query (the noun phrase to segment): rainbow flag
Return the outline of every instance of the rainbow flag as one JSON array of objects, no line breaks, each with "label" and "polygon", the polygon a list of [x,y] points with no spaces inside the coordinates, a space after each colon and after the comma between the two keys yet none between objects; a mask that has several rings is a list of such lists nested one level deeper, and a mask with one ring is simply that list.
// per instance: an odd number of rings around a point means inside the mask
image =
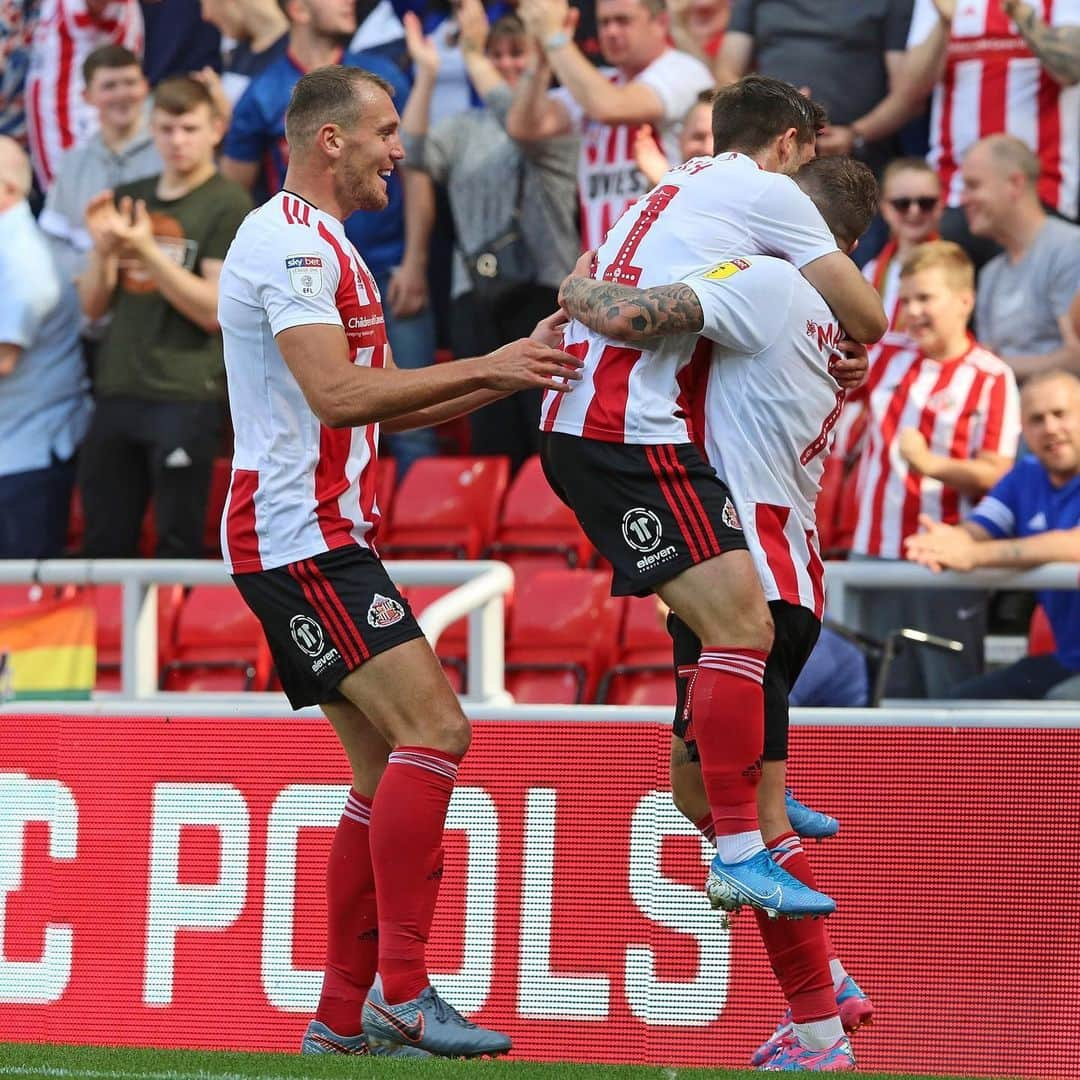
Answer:
[{"label": "rainbow flag", "polygon": [[89,698],[96,679],[95,609],[76,597],[38,602],[0,612],[0,697],[9,696],[19,699],[69,699]]}]

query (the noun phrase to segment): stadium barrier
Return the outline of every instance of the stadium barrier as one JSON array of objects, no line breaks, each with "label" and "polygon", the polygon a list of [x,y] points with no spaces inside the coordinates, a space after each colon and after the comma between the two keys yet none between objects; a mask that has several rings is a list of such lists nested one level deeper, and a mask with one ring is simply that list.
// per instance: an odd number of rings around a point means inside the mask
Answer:
[{"label": "stadium barrier", "polygon": [[[324,942],[324,864],[347,789],[346,764],[327,724],[268,700],[195,701],[192,694],[163,705],[99,702],[0,706],[0,1040],[295,1051],[319,991]],[[437,985],[469,1015],[513,1034],[517,1058],[737,1067],[768,1034],[783,1009],[750,914],[742,913],[728,931],[701,895],[710,849],[672,806],[667,783],[668,715],[661,709],[472,707],[476,735],[450,806],[446,870],[429,956]],[[840,817],[841,835],[808,851],[820,882],[839,902],[827,925],[844,962],[878,1006],[876,1026],[855,1038],[863,1069],[979,1076],[1080,1077],[1073,1036],[1080,985],[1080,788],[1080,714],[1037,708],[985,712],[936,709],[796,710],[791,775],[800,797]]]}]

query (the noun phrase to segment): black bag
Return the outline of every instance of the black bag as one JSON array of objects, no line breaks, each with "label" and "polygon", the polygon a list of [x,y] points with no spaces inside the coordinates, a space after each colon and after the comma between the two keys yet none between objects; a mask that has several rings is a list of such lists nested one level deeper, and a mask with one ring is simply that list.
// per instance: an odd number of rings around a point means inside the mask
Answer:
[{"label": "black bag", "polygon": [[524,185],[525,164],[523,160],[519,171],[515,207],[508,227],[471,253],[462,253],[469,274],[474,295],[481,301],[493,302],[501,299],[516,287],[534,282],[536,278],[536,264],[523,234],[521,223],[521,208]]}]

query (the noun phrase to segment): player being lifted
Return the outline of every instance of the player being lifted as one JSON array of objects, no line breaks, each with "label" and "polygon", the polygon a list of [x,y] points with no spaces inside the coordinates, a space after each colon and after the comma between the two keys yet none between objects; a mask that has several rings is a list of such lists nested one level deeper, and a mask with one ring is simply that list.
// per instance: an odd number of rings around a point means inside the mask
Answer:
[{"label": "player being lifted", "polygon": [[293,707],[319,704],[340,739],[352,769],[352,789],[332,845],[328,874],[329,944],[321,1001],[303,1042],[305,1052],[367,1053],[371,1046],[467,1057],[506,1052],[510,1038],[467,1022],[430,987],[424,957],[441,875],[444,820],[460,762],[470,742],[469,723],[405,601],[387,575],[372,545],[380,513],[374,482],[379,429],[401,430],[440,422],[517,390],[537,387],[559,393],[577,377],[578,360],[532,340],[519,340],[487,356],[418,370],[395,370],[387,343],[381,301],[371,274],[345,235],[342,222],[353,210],[385,208],[388,176],[404,156],[389,84],[362,69],[328,66],[306,74],[295,86],[285,119],[291,157],[283,190],[244,220],[223,264],[219,308],[235,440],[233,471],[222,527],[222,549],[234,581],[266,632],[282,685]]},{"label": "player being lifted", "polygon": [[[633,346],[696,332],[711,340],[711,362],[687,394],[705,456],[729,489],[773,620],[774,638],[764,670],[764,754],[757,806],[763,839],[776,862],[809,887],[817,887],[811,869],[787,817],[785,799],[789,693],[818,638],[824,606],[823,566],[817,542],[815,506],[832,427],[839,415],[845,394],[830,371],[843,330],[823,299],[789,263],[765,256],[732,257],[666,286],[635,289],[574,276],[564,283],[559,300],[570,315],[607,337]],[[821,921],[772,921],[758,913],[759,926],[776,976],[791,1007],[775,1033],[753,1056],[752,1065],[831,1072],[855,1067],[847,1034],[871,1019],[873,1006],[835,958]],[[851,251],[875,214],[878,187],[869,168],[849,158],[814,160],[800,169],[794,180],[812,198],[844,251]],[[671,758],[671,783],[676,806],[708,836],[711,832],[711,812],[699,764],[696,715],[689,717],[685,705],[698,691],[681,678]],[[693,665],[703,648],[695,633],[673,614],[669,620],[677,671]]]},{"label": "player being lifted", "polygon": [[[703,642],[694,677],[692,719],[717,847],[707,886],[714,905],[732,909],[746,903],[776,915],[829,914],[833,900],[797,881],[768,856],[758,823],[756,789],[761,773],[764,715],[762,680],[774,629],[729,491],[694,445],[687,389],[695,367],[709,362],[709,344],[690,332],[630,346],[571,321],[564,338],[566,350],[584,360],[584,378],[569,395],[546,394],[542,412],[542,460],[551,485],[575,513],[593,544],[614,565],[614,594],[657,593]],[[718,93],[712,114],[717,157],[688,160],[624,213],[597,253],[596,275],[606,282],[628,286],[664,284],[740,255],[767,253],[785,257],[819,289],[851,336],[871,342],[886,329],[880,298],[837,245],[816,207],[787,175],[814,156],[814,140],[825,119],[822,109],[780,80],[751,76]],[[741,326],[728,327],[724,335],[739,334]],[[747,308],[742,318],[759,317]]]}]

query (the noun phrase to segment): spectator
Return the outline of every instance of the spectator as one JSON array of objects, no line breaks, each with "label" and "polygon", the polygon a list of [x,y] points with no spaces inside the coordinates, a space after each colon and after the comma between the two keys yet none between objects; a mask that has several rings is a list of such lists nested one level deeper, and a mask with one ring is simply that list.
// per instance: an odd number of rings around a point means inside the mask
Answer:
[{"label": "spectator", "polygon": [[730,16],[730,0],[667,0],[672,40],[677,48],[700,59],[707,64],[716,76],[718,72],[718,59]]},{"label": "spectator", "polygon": [[929,158],[941,178],[947,207],[941,229],[943,237],[962,243],[979,267],[997,252],[995,245],[970,237],[961,208],[962,188],[961,164],[970,148],[982,137],[1003,132],[1019,137],[1029,144],[1041,162],[1037,188],[1039,199],[1067,217],[1075,217],[1080,176],[1080,86],[1080,38],[1076,5],[1061,3],[1050,5],[1049,24],[1020,0],[978,0],[957,10],[957,0],[915,0],[904,72],[905,93],[915,102],[933,90]]},{"label": "spectator", "polygon": [[221,71],[221,36],[218,28],[201,16],[200,5],[192,0],[141,0],[145,28],[144,69],[151,87],[167,78],[204,70]]},{"label": "spectator", "polygon": [[[714,83],[710,72],[701,61],[668,45],[668,17],[662,0],[597,0],[596,9],[601,51],[615,72],[604,73],[594,67],[572,40],[577,16],[564,0],[521,0],[520,13],[526,27],[541,44],[545,59],[531,76],[520,79],[507,120],[507,132],[520,141],[539,141],[577,131],[584,133],[579,160],[579,192],[581,203],[582,247],[594,249],[623,210],[649,189],[634,160],[634,132],[638,125],[653,125],[662,152],[673,153],[677,127],[700,93]],[[547,91],[553,71],[562,87],[550,95]]]},{"label": "spectator", "polygon": [[[712,114],[715,89],[701,91],[683,120],[678,137],[678,162],[684,162],[693,157],[712,157],[714,146],[712,128]],[[635,161],[649,186],[655,186],[670,167],[670,163],[660,149],[650,128],[642,126],[636,133],[634,145]]]},{"label": "spectator", "polygon": [[222,35],[234,43],[224,54],[221,78],[223,92],[231,109],[241,97],[253,77],[270,64],[284,55],[288,45],[289,24],[277,0],[201,0],[202,18],[216,27]]},{"label": "spectator", "polygon": [[42,0],[41,14],[34,31],[29,72],[27,79],[29,144],[34,171],[41,190],[45,192],[52,183],[61,154],[72,147],[82,145],[96,130],[97,112],[84,98],[82,70],[85,60],[96,48],[107,44],[122,45],[141,58],[143,42],[143,18],[138,0]]},{"label": "spectator", "polygon": [[889,139],[915,111],[896,108],[889,96],[898,89],[913,0],[832,0],[812,5],[791,0],[735,0],[719,58],[721,83],[732,82],[752,69],[798,85],[824,106],[831,124],[818,139],[818,154],[853,154],[879,172],[892,152]]},{"label": "spectator", "polygon": [[146,503],[153,496],[159,558],[193,558],[201,556],[212,461],[218,452],[223,420],[224,376],[221,339],[217,321],[217,284],[221,265],[234,233],[252,204],[244,191],[217,173],[213,153],[224,128],[206,88],[193,77],[177,77],[161,83],[154,94],[150,128],[164,164],[161,174],[117,188],[97,195],[87,208],[86,221],[93,243],[86,271],[78,283],[84,313],[93,320],[111,311],[112,316],[97,356],[95,417],[80,457],[80,484],[86,520],[84,548],[87,557],[134,557]]},{"label": "spectator", "polygon": [[63,552],[75,468],[74,457],[90,420],[91,404],[78,335],[78,301],[73,283],[56,269],[47,242],[34,221],[27,200],[31,186],[31,166],[25,153],[12,138],[0,135],[0,293],[5,298],[0,308],[0,558],[52,558]]},{"label": "spectator", "polygon": [[979,277],[976,310],[976,327],[980,340],[1009,363],[1020,381],[1036,372],[1058,368],[1080,372],[1080,340],[1069,319],[1069,307],[1080,292],[1080,227],[1047,214],[1037,196],[1040,162],[1024,142],[1014,136],[998,135],[982,139],[969,150],[963,161],[963,206],[972,234],[990,238],[1005,249],[986,264]]},{"label": "spectator", "polygon": [[73,279],[83,272],[92,242],[85,225],[85,209],[97,193],[161,172],[162,163],[146,122],[145,104],[150,91],[136,55],[120,45],[105,45],[91,53],[82,67],[86,101],[98,114],[98,129],[83,145],[71,148],[60,158],[53,185],[48,192],[39,222],[65,275]]},{"label": "spectator", "polygon": [[[471,81],[486,105],[448,118],[429,130],[429,108],[441,55],[432,40],[423,36],[418,18],[410,12],[405,15],[408,46],[416,69],[416,81],[402,117],[403,143],[409,160],[447,188],[457,239],[452,281],[451,333],[456,356],[479,355],[530,333],[537,322],[558,308],[557,289],[576,261],[577,239],[574,206],[578,141],[568,136],[522,144],[508,137],[504,127],[513,92],[535,48],[517,16],[503,16],[490,30],[481,0],[462,0],[458,10],[462,49]],[[539,449],[539,391],[523,391],[470,414],[473,453],[508,455],[514,469]],[[511,280],[485,279],[476,266],[494,238],[512,233],[520,234],[522,265],[508,268]]]},{"label": "spectator", "polygon": [[[1054,562],[1080,562],[1080,380],[1073,373],[1052,370],[1033,374],[1021,393],[1022,435],[1032,454],[1021,459],[960,524],[944,524],[927,514],[920,519],[925,531],[906,540],[907,557],[936,571],[947,569],[962,571],[991,567],[1023,570]],[[1080,673],[1080,590],[1041,591],[1038,596],[1053,629],[1056,647],[1052,654],[1026,657],[1009,666],[951,688],[948,697],[991,699],[1041,699]]]},{"label": "spectator", "polygon": [[[859,558],[902,559],[904,539],[915,532],[920,514],[930,514],[948,524],[957,524],[968,501],[988,491],[1012,465],[1018,438],[1018,400],[1014,377],[1007,365],[971,339],[966,328],[974,303],[974,269],[958,245],[941,241],[922,244],[910,253],[900,269],[901,323],[911,342],[887,345],[871,367],[867,383],[869,410],[868,436],[859,464],[859,507],[852,554]],[[904,627],[926,630],[964,642],[964,654],[947,656],[927,649],[902,654],[893,665],[886,691],[889,696],[941,697],[956,680],[980,672],[986,612],[984,600],[969,591],[873,591],[866,594],[858,630],[879,640]]]},{"label": "spectator", "polygon": [[[318,67],[339,63],[368,70],[390,82],[400,103],[408,98],[409,80],[384,57],[373,52],[345,52],[345,44],[356,30],[354,7],[339,0],[284,0],[283,8],[290,24],[287,52],[256,75],[236,105],[223,148],[222,172],[262,199],[280,190],[289,158],[283,118],[293,88],[304,73]],[[433,363],[435,347],[434,321],[427,302],[427,239],[434,210],[430,178],[414,170],[406,169],[389,177],[389,206],[378,214],[353,213],[345,223],[346,233],[367,264],[384,299],[387,331],[396,366],[420,369]],[[403,473],[414,460],[437,452],[437,437],[431,429],[388,435],[386,441]]]},{"label": "spectator", "polygon": [[25,89],[30,59],[31,43],[39,7],[38,0],[0,0],[0,135],[8,135],[24,146],[27,138],[26,127],[27,119]]}]

